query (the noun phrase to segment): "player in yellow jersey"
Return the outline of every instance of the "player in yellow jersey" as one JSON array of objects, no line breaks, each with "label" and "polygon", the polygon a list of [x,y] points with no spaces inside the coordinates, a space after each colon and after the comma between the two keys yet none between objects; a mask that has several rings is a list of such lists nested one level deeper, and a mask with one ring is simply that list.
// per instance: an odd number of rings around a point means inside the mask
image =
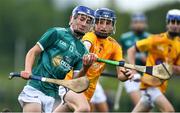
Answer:
[{"label": "player in yellow jersey", "polygon": [[[148,52],[146,63],[147,66],[151,66],[159,64],[163,62],[165,62],[173,65],[173,72],[176,73],[180,73],[180,10],[174,9],[168,12],[166,17],[167,25],[167,32],[155,35],[152,35],[145,39],[138,41],[135,46],[131,47],[128,51],[129,62],[132,64],[135,64],[135,56],[136,52],[144,52],[144,51]],[[167,81],[163,81],[157,78],[151,76],[147,74],[144,74],[142,78],[141,85],[142,96],[140,100],[134,109],[133,112],[149,112],[154,105],[155,103],[161,112],[173,112],[175,111],[172,105],[165,96],[164,94],[166,90],[167,86]],[[155,82],[159,84],[157,86],[153,86]]]},{"label": "player in yellow jersey", "polygon": [[[82,39],[85,45],[89,50],[90,52],[94,53],[100,58],[116,60],[122,60],[122,50],[121,48],[115,40],[111,37],[109,36],[115,32],[115,23],[116,23],[115,19],[116,19],[115,15],[113,11],[105,8],[99,8],[101,9],[97,9],[95,13],[95,29],[94,27],[95,32],[91,32],[86,34]],[[91,99],[91,98],[93,95],[96,87],[99,77],[104,69],[105,65],[104,63],[100,63],[96,62],[90,68],[87,73],[87,76],[93,81],[90,85],[90,88],[84,93],[86,96],[88,100],[92,99],[91,100],[92,106],[93,104],[97,112],[98,111],[102,111],[107,112],[108,108],[107,107],[106,101],[104,100],[101,101],[100,97],[96,98],[97,99],[100,99],[98,103],[94,98]],[[109,12],[111,13],[107,19],[106,17]],[[103,95],[101,94],[102,99],[103,99]]]},{"label": "player in yellow jersey", "polygon": [[[96,54],[99,58],[115,60],[118,61],[123,60],[122,55],[122,50],[120,46],[114,39],[109,36],[114,33],[115,33],[115,29],[116,17],[114,11],[111,10],[106,8],[100,8],[95,11],[95,25],[94,32],[90,32],[84,35],[84,36],[82,39],[83,42],[88,50],[92,53]],[[104,69],[105,67],[105,63],[96,62],[92,64],[92,65],[88,70],[86,74],[89,79],[91,80],[89,88],[84,92],[84,94],[87,98],[86,101],[89,102],[94,93],[99,77]],[[132,72],[131,70],[127,70],[121,67],[117,67],[117,75],[119,80],[124,81],[133,77]],[[56,112],[61,112],[69,110],[71,110],[66,104],[66,97],[69,96],[74,96],[72,95],[67,95],[68,93],[67,91],[67,93],[65,96],[65,104],[61,105],[56,108]]]}]

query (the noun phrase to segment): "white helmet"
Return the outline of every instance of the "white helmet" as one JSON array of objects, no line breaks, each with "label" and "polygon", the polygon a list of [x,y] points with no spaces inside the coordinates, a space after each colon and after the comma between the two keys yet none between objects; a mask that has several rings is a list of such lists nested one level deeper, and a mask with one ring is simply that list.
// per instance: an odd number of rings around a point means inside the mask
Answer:
[{"label": "white helmet", "polygon": [[180,10],[178,9],[171,9],[173,10],[169,10],[166,16],[166,21],[168,22],[170,20],[176,20],[180,21]]}]

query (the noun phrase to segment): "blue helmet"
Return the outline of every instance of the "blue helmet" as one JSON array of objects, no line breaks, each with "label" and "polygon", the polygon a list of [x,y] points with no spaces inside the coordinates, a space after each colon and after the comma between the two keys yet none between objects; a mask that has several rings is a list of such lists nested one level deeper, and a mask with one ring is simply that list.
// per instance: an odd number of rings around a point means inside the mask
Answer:
[{"label": "blue helmet", "polygon": [[106,38],[112,34],[114,34],[116,30],[115,23],[116,25],[116,16],[114,11],[107,8],[100,8],[96,10],[95,13],[95,22],[97,22],[101,19],[104,19],[111,20],[113,25],[112,24],[113,28],[112,31],[111,29],[109,33],[103,33],[99,31],[95,31],[95,33],[98,37],[102,38]]},{"label": "blue helmet", "polygon": [[113,24],[115,24],[116,20],[116,16],[114,11],[107,8],[100,8],[96,10],[94,15],[95,15],[96,20],[97,19],[102,18],[110,20],[112,20]]},{"label": "blue helmet", "polygon": [[94,18],[94,10],[91,9],[85,6],[78,6],[74,8],[72,12],[72,16],[76,16],[78,14],[84,14],[93,18]]},{"label": "blue helmet", "polygon": [[180,21],[180,10],[176,9],[171,9],[173,10],[169,10],[166,16],[166,21],[168,22],[170,20],[176,20]]},{"label": "blue helmet", "polygon": [[142,13],[136,13],[132,15],[131,20],[132,21],[146,21],[146,16]]}]

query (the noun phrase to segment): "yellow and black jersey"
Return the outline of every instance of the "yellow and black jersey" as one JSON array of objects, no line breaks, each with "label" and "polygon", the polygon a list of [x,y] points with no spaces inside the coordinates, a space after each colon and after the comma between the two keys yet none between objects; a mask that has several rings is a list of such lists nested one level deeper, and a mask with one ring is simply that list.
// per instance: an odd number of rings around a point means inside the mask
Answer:
[{"label": "yellow and black jersey", "polygon": [[[168,36],[168,33],[163,33],[156,35],[152,35],[150,36],[146,39],[141,40],[137,42],[136,41],[136,45],[137,51],[144,52],[144,51],[148,52],[147,61],[146,59],[146,64],[147,66],[151,66],[159,64],[163,62],[170,63],[168,64],[180,65],[180,37],[176,37],[172,39],[171,40]],[[164,81],[159,87],[162,92],[164,93],[166,91],[167,85],[167,81]],[[150,86],[148,86],[148,85],[142,82],[141,85],[141,89],[145,89]],[[149,76],[151,75],[145,74],[143,75],[145,76]]]}]

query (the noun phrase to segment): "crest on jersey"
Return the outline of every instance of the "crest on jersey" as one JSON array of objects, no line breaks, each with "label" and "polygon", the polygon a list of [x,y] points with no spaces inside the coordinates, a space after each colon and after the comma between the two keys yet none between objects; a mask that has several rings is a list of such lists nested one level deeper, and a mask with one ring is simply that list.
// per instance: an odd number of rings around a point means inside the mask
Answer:
[{"label": "crest on jersey", "polygon": [[60,65],[62,58],[60,55],[56,55],[58,56],[55,56],[52,60],[53,65],[56,67]]},{"label": "crest on jersey", "polygon": [[54,65],[56,67],[61,66],[61,65],[67,70],[71,70],[72,68],[70,65],[70,64],[63,60],[63,57],[59,55],[58,55],[56,56],[52,59],[53,66]]}]

